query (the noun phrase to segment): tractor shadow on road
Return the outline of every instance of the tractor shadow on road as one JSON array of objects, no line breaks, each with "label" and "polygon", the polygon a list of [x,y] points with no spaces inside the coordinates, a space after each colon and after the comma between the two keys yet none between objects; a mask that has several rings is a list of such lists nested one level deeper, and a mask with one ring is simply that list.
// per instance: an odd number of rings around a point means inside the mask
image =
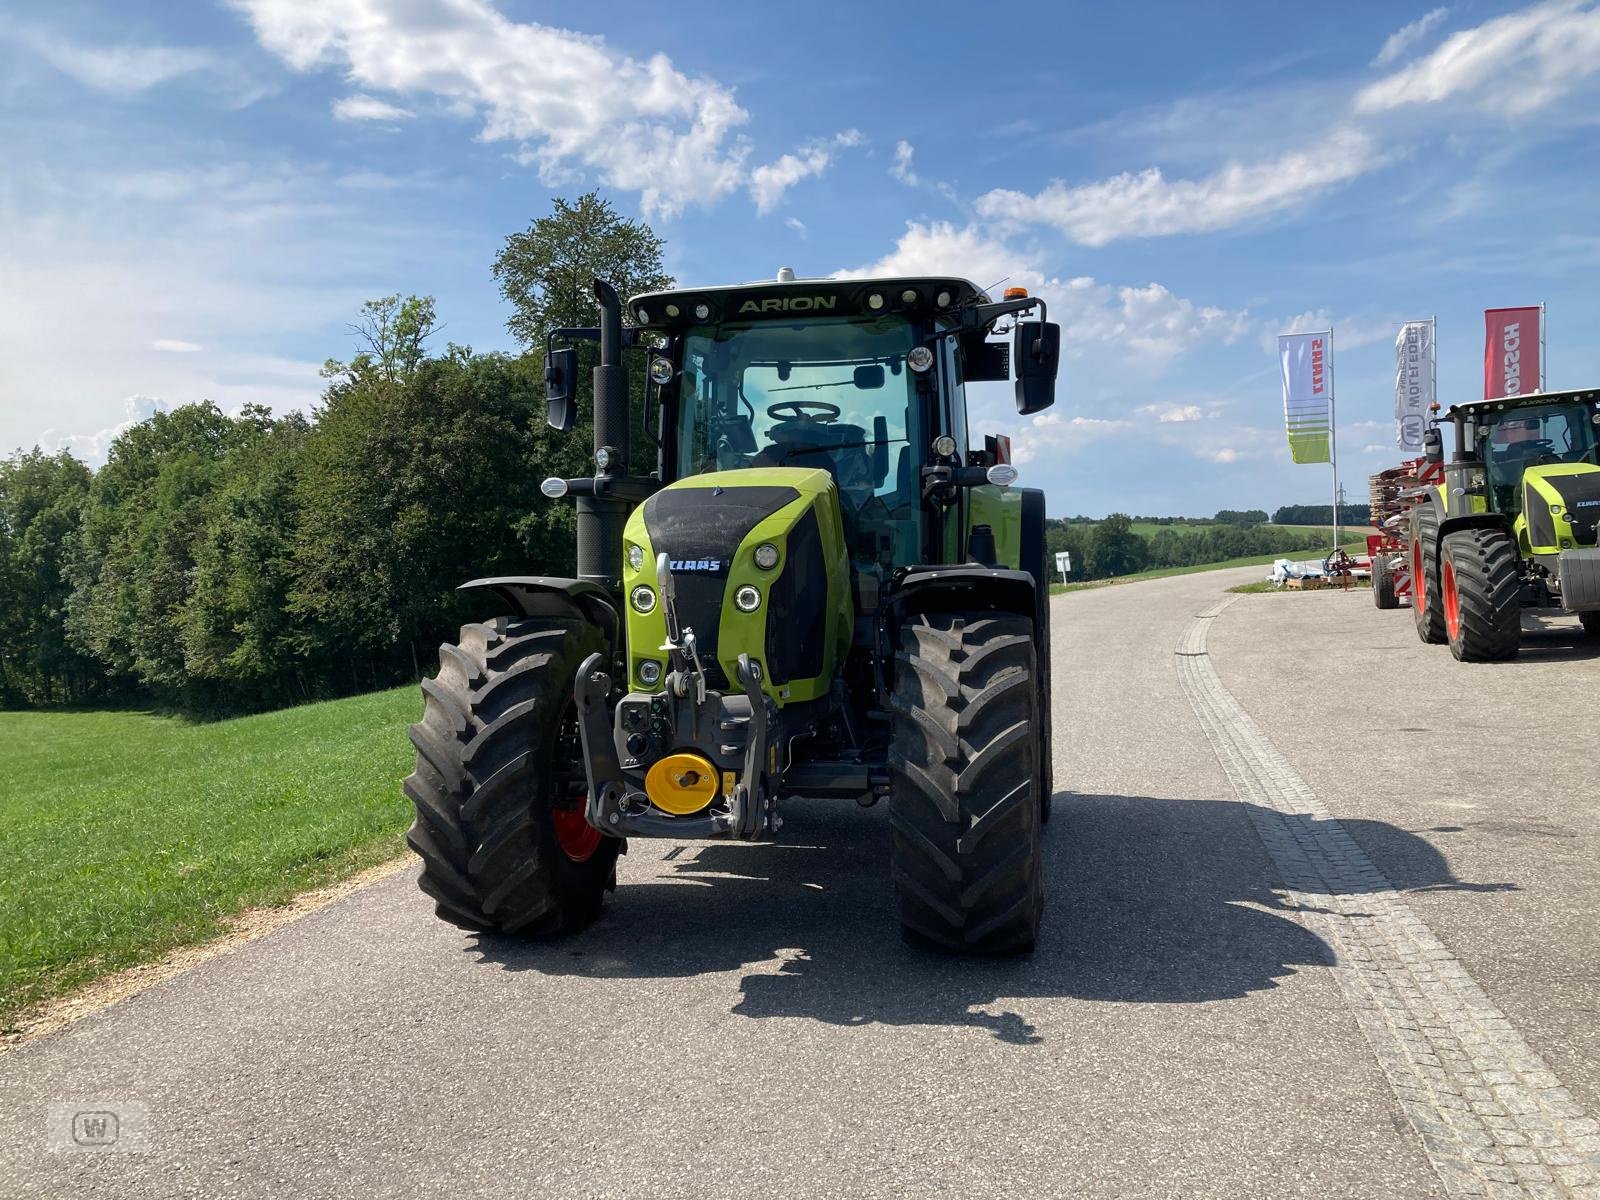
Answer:
[{"label": "tractor shadow on road", "polygon": [[1600,639],[1587,635],[1574,617],[1557,617],[1553,618],[1524,614],[1521,647],[1518,657],[1513,663],[1543,663],[1585,661],[1600,659]]},{"label": "tractor shadow on road", "polygon": [[[599,923],[574,938],[543,944],[479,934],[467,949],[506,970],[606,979],[678,978],[746,969],[732,1013],[750,1018],[803,1017],[842,1027],[874,1024],[972,1026],[1017,1046],[1042,1042],[1053,1032],[1027,1013],[1029,999],[1063,998],[1102,1003],[1180,1004],[1241,999],[1305,968],[1332,965],[1328,944],[1290,916],[1274,887],[1276,876],[1241,803],[1058,793],[1045,839],[1046,915],[1039,946],[1031,956],[989,960],[943,956],[906,945],[898,935],[888,870],[889,834],[884,812],[796,802],[786,810],[785,842],[770,844],[690,843],[663,860],[649,850],[621,863],[621,883]],[[1397,888],[1460,888],[1443,857],[1419,836],[1379,822],[1346,822],[1363,843],[1377,837]]]}]

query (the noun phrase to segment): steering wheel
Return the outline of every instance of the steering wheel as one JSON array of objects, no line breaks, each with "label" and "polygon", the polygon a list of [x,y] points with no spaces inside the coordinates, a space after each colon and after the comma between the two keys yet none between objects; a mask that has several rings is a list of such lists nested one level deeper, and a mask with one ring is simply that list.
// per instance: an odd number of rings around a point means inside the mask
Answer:
[{"label": "steering wheel", "polygon": [[768,416],[781,420],[803,420],[832,421],[839,417],[842,410],[838,405],[818,400],[789,400],[771,404],[765,410]]}]

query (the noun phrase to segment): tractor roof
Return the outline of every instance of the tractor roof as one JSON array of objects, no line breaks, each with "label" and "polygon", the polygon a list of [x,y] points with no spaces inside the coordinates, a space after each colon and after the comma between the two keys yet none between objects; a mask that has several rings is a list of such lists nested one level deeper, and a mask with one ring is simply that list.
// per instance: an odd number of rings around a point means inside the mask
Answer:
[{"label": "tractor roof", "polygon": [[896,312],[927,316],[989,301],[988,295],[965,279],[948,275],[860,279],[783,279],[713,287],[675,289],[636,296],[628,301],[628,318],[639,327],[670,332],[720,322],[820,316],[878,315]]},{"label": "tractor roof", "polygon": [[1487,411],[1494,412],[1554,403],[1573,402],[1600,407],[1600,387],[1570,390],[1543,392],[1466,402],[1449,406],[1446,417],[1457,415],[1474,416]]}]

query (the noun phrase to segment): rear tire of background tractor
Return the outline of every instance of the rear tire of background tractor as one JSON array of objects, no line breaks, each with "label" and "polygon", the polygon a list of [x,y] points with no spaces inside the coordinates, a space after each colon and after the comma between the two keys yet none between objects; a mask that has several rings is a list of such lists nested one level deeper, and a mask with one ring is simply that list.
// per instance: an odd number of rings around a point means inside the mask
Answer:
[{"label": "rear tire of background tractor", "polygon": [[1389,558],[1385,554],[1372,557],[1372,572],[1371,579],[1374,602],[1378,609],[1389,610],[1398,608],[1398,600],[1395,590],[1395,581]]},{"label": "rear tire of background tractor", "polygon": [[1505,661],[1518,656],[1521,634],[1521,600],[1517,543],[1500,529],[1466,529],[1447,534],[1442,544],[1442,594],[1450,649],[1457,660],[1474,662]]},{"label": "rear tire of background tractor", "polygon": [[420,888],[435,900],[439,917],[465,927],[531,936],[552,936],[582,928],[598,915],[604,891],[615,886],[615,862],[623,842],[591,830],[581,816],[586,787],[573,692],[578,665],[591,653],[608,649],[600,631],[578,618],[538,617],[466,625],[457,645],[441,645],[439,675],[423,682],[424,714],[409,732],[417,750],[416,769],[403,783],[417,814],[406,840],[423,861]]},{"label": "rear tire of background tractor", "polygon": [[1415,626],[1419,637],[1424,643],[1439,644],[1447,642],[1443,608],[1440,590],[1440,574],[1438,550],[1438,515],[1431,504],[1422,504],[1414,511],[1410,525],[1410,542],[1412,558],[1412,604]]},{"label": "rear tire of background tractor", "polygon": [[952,951],[999,954],[1029,951],[1035,943],[1043,906],[1038,718],[1040,714],[1033,623],[1023,616],[979,612],[921,614],[901,626],[892,701],[891,789],[892,869],[900,921],[908,940]]},{"label": "rear tire of background tractor", "polygon": [[1578,614],[1584,632],[1587,636],[1600,638],[1600,611],[1589,611]]}]

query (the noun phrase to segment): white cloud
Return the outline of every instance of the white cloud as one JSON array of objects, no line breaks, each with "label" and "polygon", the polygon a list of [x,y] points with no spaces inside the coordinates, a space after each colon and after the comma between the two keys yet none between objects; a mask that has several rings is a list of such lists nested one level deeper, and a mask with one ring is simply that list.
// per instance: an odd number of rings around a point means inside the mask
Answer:
[{"label": "white cloud", "polygon": [[1223,464],[1233,463],[1239,459],[1240,455],[1234,447],[1222,447],[1211,451],[1201,451],[1200,456],[1214,463]]},{"label": "white cloud", "polygon": [[1085,344],[1111,344],[1132,353],[1123,361],[1159,371],[1179,354],[1206,341],[1230,343],[1249,330],[1248,313],[1197,304],[1175,295],[1160,283],[1115,287],[1086,276],[1063,279],[1046,274],[1034,254],[1020,250],[978,225],[958,226],[950,222],[910,222],[892,251],[868,266],[836,273],[841,277],[893,276],[939,273],[963,276],[982,288],[995,288],[1000,282],[1025,288],[1046,300],[1051,318],[1062,325],[1067,356],[1081,356]]},{"label": "white cloud", "polygon": [[0,37],[13,41],[50,66],[86,86],[114,94],[131,95],[185,75],[216,70],[220,64],[213,54],[196,48],[152,45],[87,45],[39,27],[0,21]]},{"label": "white cloud", "polygon": [[916,187],[921,181],[913,169],[914,148],[907,140],[899,140],[896,145],[894,158],[889,169],[889,174],[898,181],[908,186]]},{"label": "white cloud", "polygon": [[822,174],[832,163],[835,149],[858,146],[862,139],[858,130],[845,130],[828,141],[812,143],[793,154],[785,154],[773,162],[756,167],[750,173],[749,190],[760,215],[766,215],[776,208],[789,188],[805,179]]},{"label": "white cloud", "polygon": [[1415,44],[1427,36],[1448,14],[1448,7],[1437,7],[1401,28],[1388,38],[1373,61],[1372,66],[1384,66],[1394,61]]},{"label": "white cloud", "polygon": [[1333,330],[1335,351],[1354,349],[1361,346],[1383,342],[1392,343],[1402,322],[1398,318],[1375,317],[1345,317],[1337,319],[1327,308],[1306,311],[1270,326],[1263,326],[1262,345],[1276,354],[1276,335],[1282,333],[1287,334]]},{"label": "white cloud", "polygon": [[1144,415],[1155,416],[1160,424],[1181,423],[1199,421],[1203,419],[1202,409],[1197,405],[1170,405],[1152,404],[1140,407],[1137,411]]},{"label": "white cloud", "polygon": [[808,229],[804,222],[795,217],[791,216],[784,219],[784,224],[803,238],[807,237]]},{"label": "white cloud", "polygon": [[358,93],[336,100],[332,106],[332,114],[336,119],[350,121],[380,121],[391,122],[412,118],[415,114],[409,110],[364,93]]},{"label": "white cloud", "polygon": [[1448,37],[1435,51],[1361,90],[1354,101],[1357,113],[1375,114],[1413,105],[1434,104],[1457,97],[1481,108],[1508,115],[1524,115],[1546,107],[1600,69],[1600,8],[1587,0],[1556,0],[1496,18]]},{"label": "white cloud", "polygon": [[163,352],[184,354],[197,353],[203,350],[202,346],[194,342],[169,338],[156,338],[150,344],[152,349]]},{"label": "white cloud", "polygon": [[1299,149],[1253,163],[1232,162],[1200,180],[1167,180],[1158,167],[1072,187],[1057,180],[1035,195],[1009,190],[993,190],[977,200],[978,213],[994,221],[1050,225],[1083,245],[1101,246],[1124,237],[1147,237],[1217,231],[1290,206],[1373,169],[1382,159],[1372,139],[1361,131],[1342,127],[1325,136],[1310,149]]},{"label": "white cloud", "polygon": [[168,411],[170,407],[167,402],[154,396],[133,395],[122,402],[126,419],[90,434],[61,434],[53,429],[46,430],[41,437],[40,444],[47,452],[54,453],[65,449],[91,467],[98,467],[104,464],[111,444],[115,438],[139,422],[147,419],[159,411]]},{"label": "white cloud", "polygon": [[299,72],[336,65],[351,82],[371,92],[435,97],[459,115],[480,118],[480,141],[518,143],[517,160],[537,167],[547,182],[590,170],[609,187],[638,192],[646,214],[674,215],[690,202],[712,202],[744,182],[748,144],[735,133],[749,119],[730,89],[713,80],[683,73],[663,53],[641,60],[613,51],[603,38],[507,18],[484,0],[455,0],[446,7],[367,0],[232,0],[249,19],[262,46]]}]

